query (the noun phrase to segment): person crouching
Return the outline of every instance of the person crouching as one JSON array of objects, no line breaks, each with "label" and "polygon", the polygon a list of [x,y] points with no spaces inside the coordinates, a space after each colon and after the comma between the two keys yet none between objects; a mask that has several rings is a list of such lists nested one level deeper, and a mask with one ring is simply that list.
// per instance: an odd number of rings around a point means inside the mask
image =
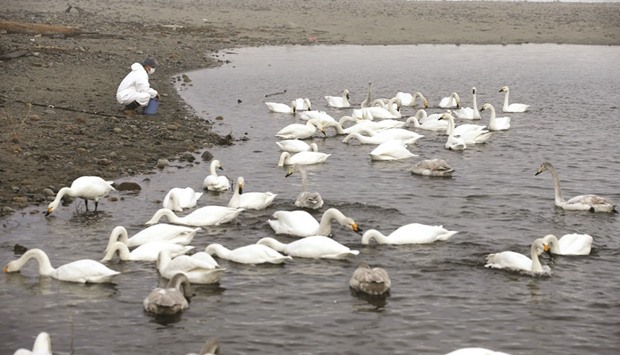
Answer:
[{"label": "person crouching", "polygon": [[151,98],[155,98],[159,99],[159,95],[157,91],[151,88],[149,82],[149,75],[154,73],[155,69],[158,65],[157,61],[153,58],[147,58],[141,63],[135,63],[131,65],[131,72],[126,75],[119,85],[117,91],[116,98],[119,104],[125,105],[124,113],[128,115],[133,115],[138,114],[136,110],[140,107],[145,107]]}]

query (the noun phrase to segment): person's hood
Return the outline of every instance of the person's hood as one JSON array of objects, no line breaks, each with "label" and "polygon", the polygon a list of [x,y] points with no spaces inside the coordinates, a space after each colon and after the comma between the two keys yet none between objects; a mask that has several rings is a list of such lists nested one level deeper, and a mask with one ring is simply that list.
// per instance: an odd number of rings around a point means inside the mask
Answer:
[{"label": "person's hood", "polygon": [[144,66],[143,68],[142,64],[136,62],[131,65],[131,69],[132,71],[143,70],[144,72]]}]

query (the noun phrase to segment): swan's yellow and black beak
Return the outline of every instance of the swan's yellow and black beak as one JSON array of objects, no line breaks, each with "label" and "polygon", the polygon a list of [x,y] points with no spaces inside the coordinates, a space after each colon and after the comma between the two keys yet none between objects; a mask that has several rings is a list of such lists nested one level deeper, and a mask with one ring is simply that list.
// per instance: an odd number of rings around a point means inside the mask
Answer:
[{"label": "swan's yellow and black beak", "polygon": [[50,215],[51,214],[53,210],[52,208],[48,208],[46,213],[45,215],[46,217]]},{"label": "swan's yellow and black beak", "polygon": [[353,223],[352,225],[351,223],[351,229],[358,234],[359,234],[363,231],[362,230],[358,225],[357,223]]},{"label": "swan's yellow and black beak", "polygon": [[553,256],[551,252],[550,248],[548,244],[544,244],[543,248],[544,252],[545,252],[550,256],[552,257]]},{"label": "swan's yellow and black beak", "polygon": [[8,265],[6,265],[5,267],[4,265],[3,271],[4,273],[8,273],[9,272],[8,269]]},{"label": "swan's yellow and black beak", "polygon": [[535,174],[535,176],[536,176],[544,171],[540,168],[539,168]]},{"label": "swan's yellow and black beak", "polygon": [[288,177],[292,175],[293,173],[293,172],[289,170],[286,174],[285,177]]},{"label": "swan's yellow and black beak", "polygon": [[428,102],[425,98],[424,100],[424,108],[427,109],[428,107]]}]

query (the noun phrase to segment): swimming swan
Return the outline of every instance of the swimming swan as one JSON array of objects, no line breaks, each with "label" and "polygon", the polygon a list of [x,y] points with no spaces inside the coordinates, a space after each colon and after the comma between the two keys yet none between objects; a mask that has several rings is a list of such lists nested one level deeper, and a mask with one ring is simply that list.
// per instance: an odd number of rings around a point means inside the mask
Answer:
[{"label": "swimming swan", "polygon": [[194,228],[183,226],[161,223],[147,227],[128,239],[128,231],[122,226],[118,226],[113,229],[109,238],[108,245],[110,245],[114,242],[118,241],[124,243],[130,248],[134,248],[149,242],[158,241],[166,241],[182,245],[189,245],[197,233],[202,228]]},{"label": "swimming swan", "polygon": [[617,212],[615,208],[617,206],[608,198],[592,194],[584,195],[580,195],[572,198],[567,201],[563,198],[560,186],[559,178],[556,170],[550,162],[543,162],[535,174],[536,175],[548,170],[551,174],[553,179],[555,196],[555,206],[559,207],[565,210],[587,210],[593,212]]},{"label": "swimming swan", "polygon": [[179,217],[172,211],[168,209],[159,209],[150,220],[145,223],[147,225],[151,225],[157,223],[164,216],[170,223],[183,225],[200,227],[205,226],[218,225],[230,222],[240,214],[243,210],[242,208],[236,208],[221,206],[204,206],[183,217]]},{"label": "swimming swan", "polygon": [[282,167],[285,165],[293,165],[297,164],[302,165],[308,165],[322,163],[326,161],[326,160],[331,154],[319,152],[303,151],[292,155],[288,152],[282,152],[279,159],[278,166]]},{"label": "swimming swan", "polygon": [[146,312],[158,315],[172,315],[177,314],[188,308],[189,308],[189,301],[192,295],[191,286],[189,281],[186,275],[182,273],[177,273],[168,282],[164,288],[160,287],[153,289],[143,301],[143,307]]},{"label": "swimming swan", "polygon": [[392,139],[384,142],[380,144],[374,149],[369,153],[371,160],[376,161],[389,161],[405,159],[418,156],[407,149],[407,145],[402,140]]},{"label": "swimming swan", "polygon": [[490,138],[492,134],[487,128],[487,126],[474,124],[462,124],[458,126],[455,126],[453,116],[449,113],[444,113],[439,119],[446,119],[453,124],[449,124],[446,132],[448,135],[452,134],[457,137],[461,138],[467,145],[484,143]]},{"label": "swimming swan", "polygon": [[[398,101],[396,98],[392,98],[388,103],[378,106],[372,106],[358,109],[354,109],[351,116],[355,118],[363,119],[367,111],[373,118],[384,119],[397,119],[403,117],[398,108]],[[380,105],[383,103],[379,101]]]},{"label": "swimming swan", "polygon": [[433,131],[441,131],[446,132],[448,127],[448,120],[429,119],[426,111],[420,108],[415,115],[408,118],[405,124],[409,125],[412,124],[416,128]]},{"label": "swimming swan", "polygon": [[480,110],[481,111],[489,109],[491,112],[489,124],[489,130],[492,131],[508,130],[510,127],[510,117],[496,117],[496,112],[494,107],[488,103],[484,103]]},{"label": "swimming swan", "polygon": [[275,134],[275,136],[284,139],[304,139],[312,137],[319,129],[324,135],[324,131],[320,123],[317,119],[310,119],[304,124],[294,123],[284,127]]},{"label": "swimming swan", "polygon": [[438,120],[447,120],[448,124],[447,132],[448,136],[447,140],[445,144],[445,148],[451,150],[460,151],[465,150],[467,146],[466,143],[462,137],[455,134],[454,131],[454,126],[455,126],[453,118],[448,114],[443,114]]},{"label": "swimming swan", "polygon": [[59,190],[54,200],[48,206],[46,216],[50,215],[59,205],[63,196],[67,195],[71,197],[75,197],[84,199],[87,212],[88,210],[88,201],[93,199],[95,206],[94,212],[97,212],[98,205],[98,201],[109,192],[115,190],[113,186],[114,181],[108,181],[96,176],[82,176],[73,181],[70,187],[64,187]]},{"label": "swimming swan", "polygon": [[340,108],[347,108],[351,107],[349,100],[350,96],[349,95],[349,90],[346,88],[343,92],[342,96],[325,96],[325,98],[329,107]]},{"label": "swimming swan", "polygon": [[40,275],[54,278],[58,280],[71,282],[84,283],[106,283],[111,282],[112,277],[121,273],[108,268],[99,262],[89,259],[83,259],[65,264],[57,268],[53,268],[47,255],[40,249],[30,249],[18,259],[10,262],[3,268],[4,273],[17,272],[32,259],[38,261],[38,270]]},{"label": "swimming swan", "polygon": [[269,218],[268,222],[276,234],[286,234],[300,237],[304,237],[316,235],[327,236],[331,235],[331,225],[332,221],[336,221],[343,226],[351,229],[352,231],[357,232],[360,230],[357,224],[353,219],[346,216],[336,208],[330,208],[324,212],[319,223],[312,215],[307,212],[302,210],[290,211],[276,211],[273,215],[273,220]]},{"label": "swimming swan", "polygon": [[274,199],[278,195],[271,192],[247,192],[243,193],[243,189],[245,185],[244,178],[239,176],[235,185],[234,193],[228,205],[230,207],[257,210],[263,210],[273,203]]},{"label": "swimming swan", "polygon": [[460,108],[460,99],[459,95],[455,92],[452,92],[449,97],[444,97],[440,100],[439,107],[444,108]]},{"label": "swimming swan", "polygon": [[308,144],[302,140],[296,139],[287,139],[289,140],[284,140],[276,142],[276,144],[282,151],[286,151],[292,153],[296,153],[304,151],[318,151],[318,146],[316,143],[312,143]]},{"label": "swimming swan", "polygon": [[526,272],[534,274],[548,274],[551,269],[547,266],[542,266],[539,259],[540,254],[549,250],[549,247],[542,238],[537,238],[531,245],[530,249],[531,259],[522,254],[510,251],[506,251],[498,253],[490,254],[486,257],[486,263],[485,267],[491,268],[504,269]]},{"label": "swimming swan", "polygon": [[220,160],[214,159],[210,165],[210,174],[205,178],[203,182],[203,186],[206,190],[213,191],[224,191],[230,189],[230,183],[229,179],[225,176],[218,176],[216,169],[223,170]]},{"label": "swimming swan", "polygon": [[183,209],[195,207],[199,198],[203,195],[203,192],[195,192],[193,188],[189,187],[184,188],[172,188],[165,196],[163,202],[163,207],[179,212],[183,211]]},{"label": "swimming swan", "polygon": [[118,251],[119,260],[128,261],[156,261],[160,251],[167,250],[171,255],[173,257],[184,254],[194,248],[193,246],[185,246],[166,241],[153,241],[141,245],[130,251],[127,245],[121,242],[112,242],[107,246],[101,262],[111,261]]},{"label": "swimming swan", "polygon": [[374,239],[379,244],[392,244],[396,245],[407,244],[423,244],[432,243],[436,241],[445,241],[451,238],[455,234],[459,231],[450,231],[444,228],[440,225],[427,225],[416,223],[411,223],[400,227],[387,236],[374,229],[371,229],[365,232],[362,237],[362,244],[367,245]]},{"label": "swimming swan", "polygon": [[510,355],[510,354],[502,352],[495,351],[484,348],[476,347],[466,347],[468,348],[463,348],[452,351],[444,355]]},{"label": "swimming swan", "polygon": [[294,103],[295,111],[297,112],[302,111],[307,111],[311,110],[311,103],[309,99],[307,98],[298,98],[293,101]]},{"label": "swimming swan", "polygon": [[173,278],[177,273],[184,273],[192,284],[212,284],[220,282],[222,275],[226,269],[220,267],[218,263],[207,252],[199,252],[192,255],[180,255],[172,259],[169,252],[163,250],[158,257],[156,266],[158,271],[162,277],[169,279]]},{"label": "swimming swan", "polygon": [[555,235],[549,234],[542,238],[549,246],[549,253],[557,255],[589,255],[590,253],[593,240],[592,236],[585,234],[567,234],[558,239]]},{"label": "swimming swan", "polygon": [[51,339],[50,335],[46,332],[40,332],[37,336],[33,345],[32,351],[22,348],[19,349],[14,352],[13,355],[52,355]]},{"label": "swimming swan", "polygon": [[478,120],[481,119],[480,113],[477,106],[476,92],[476,88],[474,87],[472,88],[473,102],[473,108],[465,107],[463,107],[455,111],[454,112],[457,118],[462,119]]},{"label": "swimming swan", "polygon": [[454,171],[445,160],[441,159],[429,159],[427,160],[423,160],[415,164],[411,170],[410,170],[412,174],[428,176],[451,177]]},{"label": "swimming swan", "polygon": [[297,197],[295,201],[295,205],[299,207],[304,208],[317,209],[322,207],[324,203],[322,198],[318,192],[308,192],[308,183],[307,174],[305,170],[299,165],[292,165],[289,169],[285,177],[288,177],[297,171],[301,174],[302,180],[302,190]]},{"label": "swimming swan", "polygon": [[330,115],[324,111],[304,111],[300,114],[299,118],[302,120],[307,121],[312,119],[316,119],[321,125],[323,125],[328,122],[336,122],[336,120]]},{"label": "swimming swan", "polygon": [[377,132],[368,129],[364,129],[357,132],[351,133],[344,138],[342,142],[345,143],[352,139],[357,139],[362,144],[373,144],[378,145],[387,141],[395,139],[401,140],[408,144],[414,144],[418,140],[424,136],[415,132],[413,132],[403,128],[393,128]]},{"label": "swimming swan", "polygon": [[278,240],[268,237],[260,239],[257,243],[271,248],[285,254],[293,257],[308,258],[339,259],[345,259],[359,254],[359,250],[352,250],[347,247],[328,237],[315,235],[303,238],[287,244],[279,242]]},{"label": "swimming swan", "polygon": [[271,102],[265,102],[270,112],[278,113],[295,114],[296,112],[296,102],[294,99],[289,105],[281,103]]},{"label": "swimming swan", "polygon": [[395,98],[399,101],[402,106],[415,107],[416,105],[416,100],[418,97],[422,101],[424,108],[428,108],[428,102],[421,92],[417,91],[414,94],[402,92],[398,92],[395,96]]},{"label": "swimming swan", "polygon": [[510,91],[508,86],[504,86],[498,91],[500,92],[504,92],[505,94],[502,110],[504,112],[513,113],[517,113],[524,112],[528,110],[530,105],[528,105],[520,103],[515,103],[509,104],[509,91]]},{"label": "swimming swan", "polygon": [[378,267],[371,268],[367,262],[361,262],[353,273],[349,281],[350,288],[357,292],[362,292],[374,296],[388,295],[391,287],[391,281],[389,276],[385,269]]},{"label": "swimming swan", "polygon": [[259,244],[252,244],[244,246],[231,250],[218,243],[213,243],[206,247],[205,252],[212,256],[215,255],[220,258],[243,264],[253,264],[253,265],[266,263],[275,264],[280,264],[292,259],[292,257],[283,255],[277,251],[267,246]]}]

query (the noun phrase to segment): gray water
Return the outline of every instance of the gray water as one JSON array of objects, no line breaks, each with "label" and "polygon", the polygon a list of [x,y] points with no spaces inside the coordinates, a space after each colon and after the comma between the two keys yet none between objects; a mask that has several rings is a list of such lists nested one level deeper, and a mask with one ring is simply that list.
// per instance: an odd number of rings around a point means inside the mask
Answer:
[{"label": "gray water", "polygon": [[[296,239],[275,235],[266,222],[275,210],[295,210],[294,200],[301,187],[299,176],[284,177],[285,169],[277,167],[279,153],[274,132],[299,119],[289,115],[269,113],[264,101],[288,102],[296,97],[309,97],[315,109],[325,110],[337,119],[351,111],[326,108],[323,95],[338,95],[347,87],[356,106],[365,98],[368,80],[373,82],[373,97],[391,97],[398,91],[421,91],[430,102],[429,113],[441,112],[436,103],[456,90],[465,106],[471,106],[471,86],[477,87],[479,108],[486,101],[500,110],[503,98],[498,88],[510,85],[511,101],[532,104],[528,113],[511,114],[511,130],[495,133],[489,142],[457,153],[444,149],[445,136],[422,130],[425,136],[409,149],[420,156],[400,162],[371,162],[368,155],[373,146],[345,143],[329,129],[327,138],[315,137],[321,151],[332,154],[326,163],[308,168],[311,189],[321,192],[326,206],[312,214],[318,217],[328,207],[337,207],[366,230],[375,228],[386,234],[407,223],[440,224],[459,233],[447,241],[427,245],[361,246],[360,236],[335,225],[333,238],[361,253],[348,261],[296,259],[284,266],[246,266],[219,260],[227,270],[218,286],[196,286],[190,307],[177,321],[165,325],[142,312],[142,299],[161,281],[152,262],[112,262],[108,266],[122,272],[112,285],[78,285],[38,277],[34,261],[19,273],[0,275],[0,353],[10,353],[20,347],[29,347],[40,330],[50,332],[55,353],[98,354],[181,354],[198,350],[208,337],[220,337],[224,354],[442,354],[465,346],[480,346],[515,354],[616,354],[620,344],[619,214],[562,211],[554,207],[552,181],[549,173],[533,176],[541,162],[549,160],[558,168],[565,197],[594,192],[620,201],[620,150],[617,146],[620,80],[620,47],[555,45],[485,46],[269,47],[222,52],[219,59],[231,61],[220,68],[187,73],[192,83],[178,86],[182,96],[222,134],[230,133],[238,139],[232,147],[210,147],[231,180],[243,175],[247,191],[271,191],[278,194],[275,203],[265,211],[244,211],[233,223],[201,230],[192,243],[199,251],[214,241],[232,249],[271,236],[287,243]],[[170,188],[190,186],[199,191],[209,166],[199,158],[194,164],[177,162],[157,174],[121,179],[139,182],[143,189],[139,194],[112,193],[119,201],[102,200],[98,217],[80,214],[83,203],[60,208],[49,218],[26,211],[4,219],[0,231],[0,260],[3,264],[17,257],[12,246],[39,247],[49,254],[54,267],[81,258],[101,259],[110,232],[117,224],[127,227],[131,236],[142,229]],[[590,256],[542,258],[554,271],[549,278],[484,268],[487,253],[510,250],[528,254],[531,241],[546,234],[588,233],[595,238]],[[387,269],[393,281],[391,296],[381,302],[355,297],[349,291],[348,280],[359,260]],[[407,171],[417,160],[443,157],[457,170],[451,180],[413,176]],[[205,193],[198,205],[226,205],[233,193]],[[482,124],[488,123],[488,112],[482,112]],[[403,108],[405,118],[416,111]]]}]

